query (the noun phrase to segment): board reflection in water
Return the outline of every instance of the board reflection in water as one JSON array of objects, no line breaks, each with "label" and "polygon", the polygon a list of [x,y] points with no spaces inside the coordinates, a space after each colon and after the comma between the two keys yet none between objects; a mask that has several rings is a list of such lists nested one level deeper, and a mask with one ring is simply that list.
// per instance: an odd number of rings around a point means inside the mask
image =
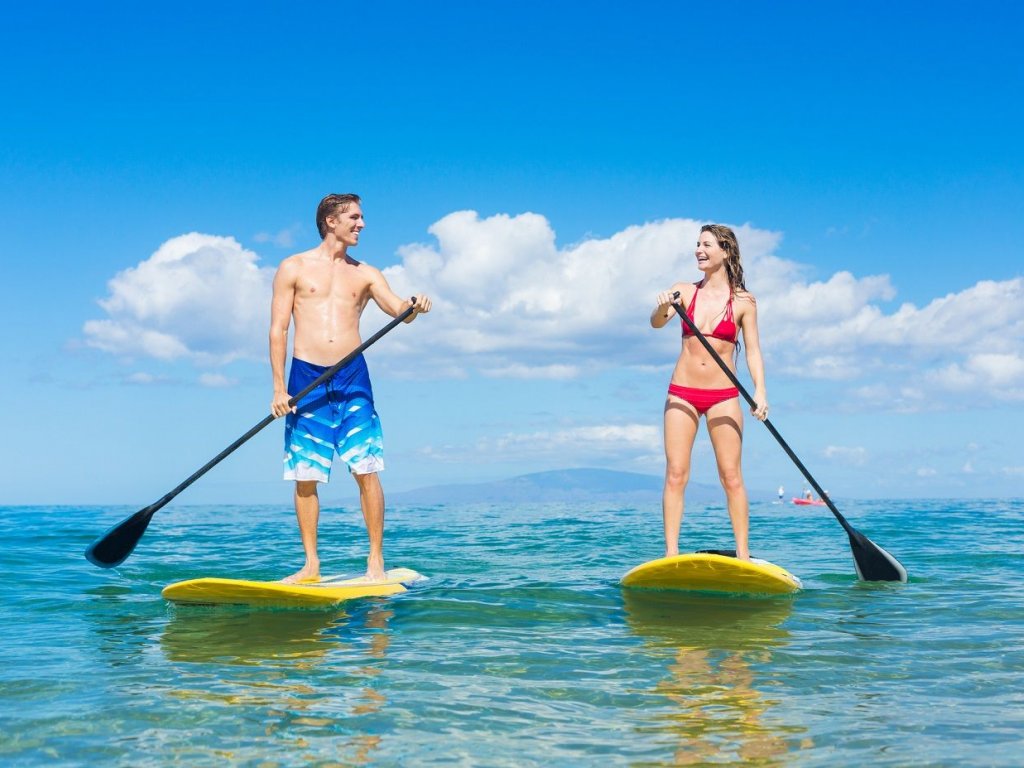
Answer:
[{"label": "board reflection in water", "polygon": [[643,638],[645,651],[664,660],[667,674],[651,692],[656,707],[648,723],[637,730],[672,745],[676,764],[728,761],[751,761],[767,765],[782,764],[790,753],[809,744],[804,726],[785,722],[774,710],[777,702],[771,697],[773,653],[786,646],[790,636],[783,625],[793,610],[792,598],[745,598],[663,591],[623,589],[623,598],[628,626],[633,633]]},{"label": "board reflection in water", "polygon": [[[179,666],[177,689],[168,693],[180,703],[179,715],[187,721],[192,710],[206,722],[211,719],[228,723],[240,713],[247,719],[257,718],[267,743],[292,744],[297,754],[306,754],[312,744],[332,744],[331,752],[350,764],[365,763],[383,742],[377,721],[384,716],[388,699],[377,683],[387,659],[394,608],[384,600],[373,599],[348,602],[345,610],[254,610],[236,606],[187,606],[172,609],[160,645],[167,660]],[[257,741],[248,748],[216,752],[238,761],[257,760],[261,746]],[[190,756],[200,762],[211,758],[211,752],[199,750]]]},{"label": "board reflection in water", "polygon": [[189,606],[173,609],[161,637],[161,646],[168,660],[173,661],[263,665],[277,661],[297,662],[304,659],[310,662],[323,658],[337,641],[337,636],[328,630],[344,624],[349,618],[344,611],[317,611],[253,610],[242,607]]}]

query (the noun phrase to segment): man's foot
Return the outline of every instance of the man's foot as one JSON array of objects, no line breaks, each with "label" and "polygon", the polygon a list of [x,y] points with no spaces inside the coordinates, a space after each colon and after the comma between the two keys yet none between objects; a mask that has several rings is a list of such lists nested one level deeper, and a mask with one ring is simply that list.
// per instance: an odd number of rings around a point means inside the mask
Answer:
[{"label": "man's foot", "polygon": [[385,580],[385,575],[384,562],[382,557],[376,557],[370,556],[367,560],[367,569],[365,577],[369,582],[380,582]]},{"label": "man's foot", "polygon": [[281,583],[290,584],[315,583],[320,581],[319,565],[314,566],[306,565],[299,571],[281,580]]}]

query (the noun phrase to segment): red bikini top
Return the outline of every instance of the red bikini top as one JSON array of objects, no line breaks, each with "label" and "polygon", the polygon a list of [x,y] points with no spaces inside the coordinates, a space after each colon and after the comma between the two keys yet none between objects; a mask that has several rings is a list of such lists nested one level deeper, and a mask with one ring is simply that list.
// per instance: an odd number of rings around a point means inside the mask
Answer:
[{"label": "red bikini top", "polygon": [[[732,299],[731,294],[725,308],[724,316],[711,333],[704,335],[735,344],[738,337],[739,330],[734,320]],[[696,283],[694,292],[691,302],[686,311],[687,316],[694,322],[694,314],[697,295],[700,289],[700,285]],[[683,327],[683,337],[695,335],[687,325],[681,320]]]}]

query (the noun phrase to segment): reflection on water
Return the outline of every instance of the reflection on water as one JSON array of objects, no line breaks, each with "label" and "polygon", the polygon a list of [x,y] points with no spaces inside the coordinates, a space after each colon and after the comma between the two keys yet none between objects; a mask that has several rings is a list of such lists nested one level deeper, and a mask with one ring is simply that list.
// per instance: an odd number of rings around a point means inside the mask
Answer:
[{"label": "reflection on water", "polygon": [[338,636],[327,630],[346,621],[346,614],[342,611],[264,611],[230,607],[188,606],[173,608],[161,638],[161,646],[168,659],[172,661],[262,665],[277,660],[304,661],[310,664],[323,657],[338,640]]},{"label": "reflection on water", "polygon": [[781,765],[793,747],[793,740],[806,729],[780,722],[770,712],[777,702],[766,693],[773,652],[787,643],[789,634],[781,625],[791,613],[793,602],[790,598],[750,599],[665,591],[623,590],[627,621],[631,631],[644,638],[651,653],[668,656],[667,676],[652,691],[668,703],[651,718],[651,724],[638,729],[643,733],[670,736],[674,744],[673,765],[687,765],[735,760],[754,765]]},{"label": "reflection on water", "polygon": [[[172,609],[160,641],[167,660],[184,664],[177,686],[166,695],[206,711],[223,709],[225,705],[250,716],[256,708],[263,735],[278,745],[291,744],[299,753],[316,762],[328,756],[345,764],[365,764],[382,744],[382,735],[366,724],[388,704],[386,694],[377,685],[391,640],[389,622],[395,612],[386,602],[365,600],[347,603],[348,611],[255,610],[233,607],[178,606]],[[245,758],[234,752],[232,759]]]},{"label": "reflection on water", "polygon": [[788,632],[780,626],[792,613],[793,599],[788,597],[768,598],[747,598],[662,590],[623,589],[623,594],[627,618],[631,630],[654,644],[686,644],[712,649],[747,650],[784,645],[788,638]]}]

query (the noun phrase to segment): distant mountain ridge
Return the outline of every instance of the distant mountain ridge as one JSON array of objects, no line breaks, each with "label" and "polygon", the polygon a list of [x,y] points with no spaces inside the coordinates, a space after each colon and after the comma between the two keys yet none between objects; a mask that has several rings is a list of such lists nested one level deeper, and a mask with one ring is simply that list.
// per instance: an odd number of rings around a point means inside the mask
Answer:
[{"label": "distant mountain ridge", "polygon": [[[416,504],[502,503],[577,502],[602,502],[634,505],[661,504],[663,477],[638,473],[599,469],[584,468],[556,470],[527,474],[493,482],[437,485],[388,494],[389,502]],[[724,494],[720,486],[697,483],[690,483],[687,489],[687,501],[694,502],[724,501]]]}]

